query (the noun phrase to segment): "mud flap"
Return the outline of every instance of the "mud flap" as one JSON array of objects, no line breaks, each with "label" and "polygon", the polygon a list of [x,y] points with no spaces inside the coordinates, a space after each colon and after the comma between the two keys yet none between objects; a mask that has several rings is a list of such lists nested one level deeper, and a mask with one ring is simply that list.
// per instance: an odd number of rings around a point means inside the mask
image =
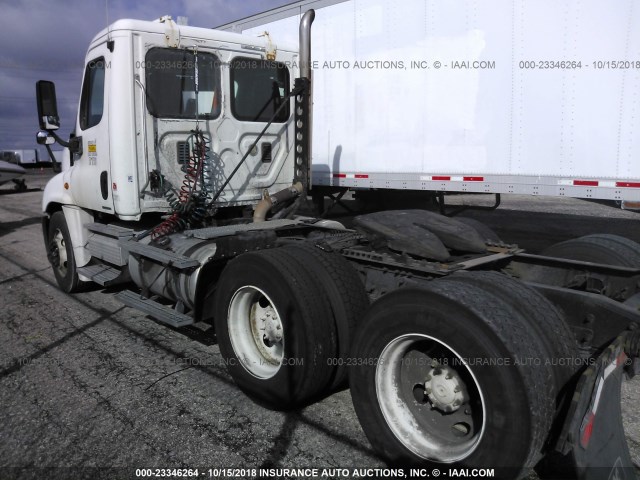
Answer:
[{"label": "mud flap", "polygon": [[627,334],[623,334],[611,343],[603,352],[583,373],[578,381],[556,449],[564,458],[564,466],[554,472],[561,473],[564,478],[576,478],[582,480],[630,480],[638,478],[631,459],[622,423],[621,404],[621,387],[625,370],[633,364],[630,355],[636,356],[638,352],[629,352]]}]

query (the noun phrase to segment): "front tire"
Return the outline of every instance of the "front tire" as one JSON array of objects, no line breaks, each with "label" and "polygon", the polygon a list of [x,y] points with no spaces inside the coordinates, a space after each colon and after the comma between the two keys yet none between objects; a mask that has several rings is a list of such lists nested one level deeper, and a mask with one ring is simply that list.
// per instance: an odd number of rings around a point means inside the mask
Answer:
[{"label": "front tire", "polygon": [[351,391],[356,412],[366,435],[378,453],[391,463],[404,466],[419,465],[434,468],[449,466],[460,468],[506,468],[499,476],[517,477],[522,468],[533,467],[539,459],[554,414],[555,386],[545,360],[541,341],[524,320],[499,302],[487,302],[483,291],[473,286],[460,284],[455,287],[434,280],[428,289],[402,289],[391,293],[372,304],[355,339],[354,356],[357,361],[350,373]]},{"label": "front tire", "polygon": [[52,266],[55,278],[60,288],[67,293],[73,293],[80,290],[82,283],[79,279],[75,262],[74,252],[67,224],[63,212],[59,211],[52,215],[49,223],[47,253],[48,259]]}]

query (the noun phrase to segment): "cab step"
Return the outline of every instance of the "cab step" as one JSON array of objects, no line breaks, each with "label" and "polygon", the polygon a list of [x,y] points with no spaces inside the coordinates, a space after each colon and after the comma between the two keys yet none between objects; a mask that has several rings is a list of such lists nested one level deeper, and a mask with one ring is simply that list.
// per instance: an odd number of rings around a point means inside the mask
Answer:
[{"label": "cab step", "polygon": [[153,300],[145,298],[139,294],[129,290],[125,290],[115,295],[116,299],[128,306],[136,309],[151,316],[157,320],[173,327],[178,328],[188,325],[191,325],[195,322],[191,316],[181,313],[167,306],[161,304]]},{"label": "cab step", "polygon": [[125,250],[132,254],[147,258],[167,267],[182,270],[186,270],[196,268],[200,266],[200,261],[166,250],[149,245],[136,242],[137,241],[126,241],[120,240],[119,245]]},{"label": "cab step", "polygon": [[134,235],[135,231],[131,229],[124,227],[108,224],[94,223],[90,223],[85,226],[90,232],[97,233],[108,236],[116,238],[130,237]]},{"label": "cab step", "polygon": [[130,238],[135,234],[134,230],[119,226],[96,223],[89,223],[86,227],[89,232],[88,239],[86,247],[94,258],[99,259],[114,265],[121,266],[125,266],[128,261],[128,254],[123,249],[119,242],[122,239]]},{"label": "cab step", "polygon": [[90,278],[94,282],[105,287],[127,282],[131,280],[127,270],[123,271],[106,265],[89,265],[84,267],[78,268],[78,273]]}]

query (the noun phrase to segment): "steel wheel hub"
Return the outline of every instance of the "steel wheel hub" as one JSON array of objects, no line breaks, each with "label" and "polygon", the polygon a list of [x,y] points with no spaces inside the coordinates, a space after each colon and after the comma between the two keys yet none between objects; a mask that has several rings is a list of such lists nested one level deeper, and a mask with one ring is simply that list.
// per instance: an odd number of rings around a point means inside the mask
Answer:
[{"label": "steel wheel hub", "polygon": [[426,378],[425,384],[425,394],[429,399],[434,408],[447,412],[453,412],[459,409],[461,405],[468,401],[468,396],[463,383],[458,374],[452,369],[446,367],[434,366]]},{"label": "steel wheel hub", "polygon": [[[254,309],[252,323],[252,330],[256,344],[260,346],[264,345],[266,348],[264,352],[267,358],[272,356],[270,349],[277,344],[282,342],[283,337],[282,330],[282,324],[276,311],[271,304],[261,308],[260,303],[256,303]],[[273,363],[278,363],[278,358],[272,358]]]},{"label": "steel wheel hub", "polygon": [[486,419],[482,389],[472,370],[454,349],[439,339],[423,334],[415,333],[400,336],[390,341],[380,354],[375,375],[377,401],[388,427],[404,446],[420,458],[443,463],[451,463],[462,460],[473,453],[483,436]]},{"label": "steel wheel hub", "polygon": [[229,304],[228,315],[228,322],[229,336],[234,352],[242,366],[252,375],[261,379],[267,379],[275,376],[284,362],[284,330],[280,315],[269,296],[258,287],[250,286],[244,286],[236,291]]},{"label": "steel wheel hub", "polygon": [[62,276],[65,276],[67,272],[67,264],[68,260],[65,240],[62,233],[59,229],[55,231],[50,243],[50,254],[49,259],[54,268],[58,270]]}]

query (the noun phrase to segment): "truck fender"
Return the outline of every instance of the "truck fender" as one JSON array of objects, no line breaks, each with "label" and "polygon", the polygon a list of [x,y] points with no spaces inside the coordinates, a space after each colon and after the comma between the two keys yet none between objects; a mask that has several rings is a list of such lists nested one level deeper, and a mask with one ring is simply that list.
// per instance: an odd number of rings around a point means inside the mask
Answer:
[{"label": "truck fender", "polygon": [[[46,185],[43,193],[42,206],[42,211],[45,213],[52,213],[52,205],[56,205],[75,204],[74,200],[68,188],[66,190],[64,185],[69,183],[69,178],[68,171],[64,171],[54,176]],[[57,206],[54,210],[58,210]]]},{"label": "truck fender", "polygon": [[[89,251],[86,247],[88,242],[88,232],[85,225],[94,221],[93,215],[88,211],[72,205],[63,205],[62,208],[72,242],[75,260],[77,268],[87,265],[91,259],[91,255]],[[84,278],[80,273],[80,280],[87,281],[91,280],[88,278]]]}]

